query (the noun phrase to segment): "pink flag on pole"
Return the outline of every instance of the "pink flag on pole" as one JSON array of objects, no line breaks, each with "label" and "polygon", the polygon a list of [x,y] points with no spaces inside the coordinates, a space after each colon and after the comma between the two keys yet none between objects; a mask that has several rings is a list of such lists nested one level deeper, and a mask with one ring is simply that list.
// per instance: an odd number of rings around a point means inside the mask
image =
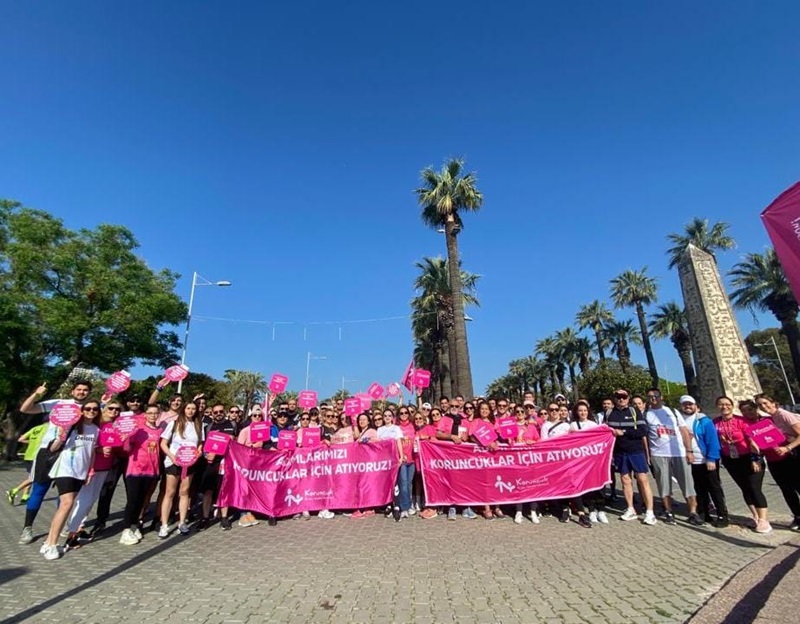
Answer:
[{"label": "pink flag on pole", "polygon": [[768,233],[795,297],[800,301],[800,182],[797,182],[778,196],[761,214],[761,218]]},{"label": "pink flag on pole", "polygon": [[414,367],[413,357],[407,366],[406,370],[401,379],[401,383],[405,386],[408,391],[413,391],[414,387],[413,379]]}]

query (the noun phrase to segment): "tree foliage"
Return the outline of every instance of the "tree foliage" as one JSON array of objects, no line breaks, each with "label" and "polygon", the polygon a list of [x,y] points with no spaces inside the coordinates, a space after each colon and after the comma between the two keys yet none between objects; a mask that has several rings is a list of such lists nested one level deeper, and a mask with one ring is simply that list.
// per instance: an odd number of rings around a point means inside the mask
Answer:
[{"label": "tree foliage", "polygon": [[599,363],[586,374],[581,376],[580,381],[581,396],[589,401],[593,408],[599,409],[603,399],[611,396],[614,390],[618,388],[624,388],[632,394],[640,394],[644,397],[645,391],[653,385],[648,370],[636,365],[629,366],[625,371],[618,362],[608,359]]}]

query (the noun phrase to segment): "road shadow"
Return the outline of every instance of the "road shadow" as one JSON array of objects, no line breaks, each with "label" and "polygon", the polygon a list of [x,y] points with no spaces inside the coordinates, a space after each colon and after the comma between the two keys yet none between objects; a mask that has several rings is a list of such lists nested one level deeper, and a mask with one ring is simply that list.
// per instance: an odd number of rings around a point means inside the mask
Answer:
[{"label": "road shadow", "polygon": [[16,578],[22,576],[30,571],[28,567],[16,567],[14,568],[8,568],[0,569],[0,586],[15,579]]}]

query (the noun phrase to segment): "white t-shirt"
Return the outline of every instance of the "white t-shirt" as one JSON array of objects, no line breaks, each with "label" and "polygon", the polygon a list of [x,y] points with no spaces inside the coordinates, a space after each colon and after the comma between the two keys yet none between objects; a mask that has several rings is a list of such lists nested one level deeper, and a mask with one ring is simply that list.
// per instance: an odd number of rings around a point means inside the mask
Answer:
[{"label": "white t-shirt", "polygon": [[78,432],[77,428],[72,429],[55,464],[48,475],[52,478],[68,477],[85,481],[93,464],[99,428],[93,424],[83,424],[83,434]]},{"label": "white t-shirt", "polygon": [[587,430],[601,426],[596,422],[588,419],[579,423],[579,421],[573,421],[570,425],[570,430],[573,432],[578,432]]},{"label": "white t-shirt", "polygon": [[73,399],[52,399],[36,403],[35,406],[39,409],[39,413],[45,414],[50,412],[56,404],[61,403],[69,404],[73,404],[78,403]]},{"label": "white t-shirt", "polygon": [[[189,446],[198,447],[201,441],[204,439],[202,426],[199,438],[193,422],[186,422],[182,437],[176,430],[173,436],[173,432],[177,421],[172,421],[166,427],[161,436],[162,439],[171,440],[169,444],[170,452],[174,454],[181,446]],[[169,456],[165,456],[164,464],[167,468],[174,465]]]},{"label": "white t-shirt", "polygon": [[686,452],[682,437],[679,429],[687,426],[682,414],[673,412],[670,408],[665,406],[657,409],[648,409],[645,416],[648,427],[648,438],[651,456],[666,457],[683,457]]},{"label": "white t-shirt", "polygon": [[402,439],[404,436],[401,428],[397,425],[393,424],[394,425],[386,425],[382,426],[377,429],[377,440],[394,439]]},{"label": "white t-shirt", "polygon": [[692,435],[690,436],[691,440],[691,451],[693,454],[694,459],[693,464],[698,465],[704,463],[705,459],[702,454],[701,450],[694,434],[694,423],[701,417],[699,412],[690,416],[682,415],[687,426]]},{"label": "white t-shirt", "polygon": [[555,422],[547,421],[542,425],[541,432],[541,438],[543,440],[557,437],[566,434],[570,432],[570,424],[564,421],[557,421]]}]

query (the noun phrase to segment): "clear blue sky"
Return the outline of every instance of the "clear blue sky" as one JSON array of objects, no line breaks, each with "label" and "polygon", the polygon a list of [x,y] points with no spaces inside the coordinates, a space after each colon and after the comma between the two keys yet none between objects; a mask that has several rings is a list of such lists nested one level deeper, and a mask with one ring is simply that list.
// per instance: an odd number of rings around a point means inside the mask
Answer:
[{"label": "clear blue sky", "polygon": [[[74,228],[115,221],[133,229],[150,266],[181,272],[178,292],[188,300],[192,272],[234,282],[232,289],[198,288],[188,362],[193,369],[219,375],[228,367],[287,373],[295,390],[303,386],[307,352],[328,357],[311,363],[312,386],[329,395],[347,377],[350,390],[398,378],[412,353],[410,326],[406,320],[342,325],[311,325],[307,322],[391,317],[408,314],[415,260],[444,253],[444,237],[423,227],[413,193],[421,168],[460,154],[477,173],[486,204],[479,214],[469,215],[460,242],[465,269],[482,275],[478,293],[482,304],[468,326],[476,389],[505,372],[509,360],[530,353],[536,340],[572,323],[579,304],[608,296],[608,280],[627,268],[647,266],[659,282],[661,301],[681,298],[676,275],[666,269],[665,237],[695,216],[728,221],[740,248],[719,258],[726,270],[745,252],[762,250],[769,242],[757,215],[776,195],[800,177],[800,42],[797,35],[800,7],[796,2],[620,2],[396,3],[12,2],[0,1],[2,96],[0,100],[0,195],[52,212]],[[655,345],[660,372],[679,380],[680,366],[669,341]],[[212,321],[203,317],[295,322],[284,325],[260,324]],[[745,333],[754,327],[749,313],[739,314]]]}]

